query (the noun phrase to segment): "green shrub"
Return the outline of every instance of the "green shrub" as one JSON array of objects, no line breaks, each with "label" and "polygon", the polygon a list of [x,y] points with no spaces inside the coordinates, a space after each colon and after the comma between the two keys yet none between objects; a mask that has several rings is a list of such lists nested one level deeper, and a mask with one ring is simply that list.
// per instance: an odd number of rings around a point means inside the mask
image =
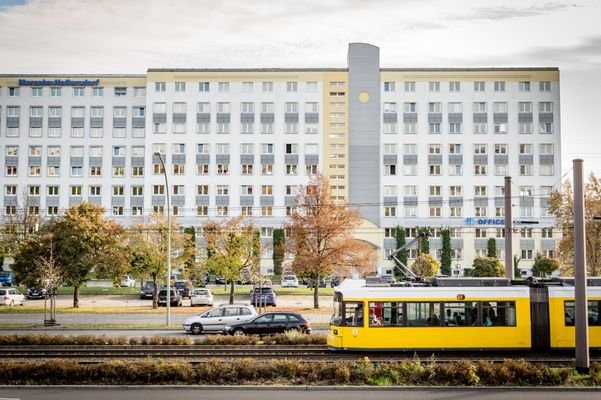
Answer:
[{"label": "green shrub", "polygon": [[546,366],[530,364],[522,360],[508,360],[502,363],[460,361],[446,364],[430,362],[423,364],[415,360],[408,360],[396,363],[371,363],[368,358],[357,362],[307,362],[295,360],[279,359],[263,362],[250,358],[224,361],[213,359],[205,363],[193,364],[183,360],[150,359],[133,361],[129,360],[112,360],[96,364],[80,364],[74,360],[27,361],[0,360],[0,384],[46,384],[50,385],[65,384],[248,384],[275,383],[293,385],[392,385],[460,385],[464,386],[489,385],[508,385],[551,386],[577,384],[599,385],[601,381],[601,365],[594,362],[589,375],[574,375],[571,368],[550,368]]}]

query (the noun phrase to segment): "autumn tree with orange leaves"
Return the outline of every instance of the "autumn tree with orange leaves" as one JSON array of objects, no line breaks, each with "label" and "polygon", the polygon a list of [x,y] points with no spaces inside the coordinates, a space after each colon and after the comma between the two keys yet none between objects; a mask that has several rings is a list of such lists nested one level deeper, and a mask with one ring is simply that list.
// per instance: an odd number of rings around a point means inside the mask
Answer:
[{"label": "autumn tree with orange leaves", "polygon": [[337,273],[343,276],[349,276],[352,270],[356,270],[361,274],[371,268],[375,259],[375,253],[366,243],[353,238],[352,231],[361,224],[361,217],[357,210],[349,208],[348,204],[333,200],[328,179],[321,174],[317,174],[309,181],[308,185],[300,188],[296,201],[296,208],[284,225],[287,233],[286,242],[286,251],[294,256],[292,267],[296,273],[314,280],[314,308],[319,309],[319,279]]}]

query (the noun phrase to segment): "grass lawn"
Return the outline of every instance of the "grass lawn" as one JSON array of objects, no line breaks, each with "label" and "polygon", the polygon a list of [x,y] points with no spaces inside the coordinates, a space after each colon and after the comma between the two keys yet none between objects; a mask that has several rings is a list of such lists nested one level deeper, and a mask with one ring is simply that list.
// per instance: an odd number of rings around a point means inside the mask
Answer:
[{"label": "grass lawn", "polygon": [[[90,287],[82,286],[80,289],[80,295],[139,295],[141,289],[137,288],[130,288],[120,287],[116,288],[112,287]],[[304,287],[296,288],[284,288],[276,287],[275,290],[276,294],[284,296],[289,295],[313,295],[313,289]],[[229,285],[226,289],[221,285],[214,287],[210,287],[211,292],[216,295],[229,295]],[[249,286],[235,286],[235,295],[246,295],[250,293],[251,287]],[[73,295],[73,287],[61,287],[57,290],[59,295]],[[333,295],[333,288],[319,288],[319,295]]]},{"label": "grass lawn", "polygon": [[[89,287],[81,286],[80,289],[80,295],[139,295],[140,291],[140,288],[112,287]],[[74,289],[73,287],[61,287],[57,290],[59,295],[73,295]]]}]

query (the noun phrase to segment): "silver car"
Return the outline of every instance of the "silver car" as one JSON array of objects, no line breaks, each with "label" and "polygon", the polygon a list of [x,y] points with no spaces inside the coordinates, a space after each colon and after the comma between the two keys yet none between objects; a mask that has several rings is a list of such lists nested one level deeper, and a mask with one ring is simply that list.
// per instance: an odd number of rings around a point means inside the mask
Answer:
[{"label": "silver car", "polygon": [[209,289],[201,288],[194,288],[190,296],[191,306],[204,305],[213,306],[213,295]]},{"label": "silver car", "polygon": [[11,306],[18,304],[22,306],[25,304],[25,296],[18,290],[14,288],[0,288],[0,304]]},{"label": "silver car", "polygon": [[210,333],[221,333],[227,324],[247,321],[255,317],[258,314],[253,306],[246,304],[224,304],[210,309],[203,313],[189,318],[183,324],[185,331],[193,334]]}]

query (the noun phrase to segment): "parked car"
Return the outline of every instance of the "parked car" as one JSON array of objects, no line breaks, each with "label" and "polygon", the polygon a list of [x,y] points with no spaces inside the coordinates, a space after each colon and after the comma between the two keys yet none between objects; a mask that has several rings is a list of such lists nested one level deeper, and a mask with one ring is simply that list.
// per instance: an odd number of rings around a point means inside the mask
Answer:
[{"label": "parked car", "polygon": [[195,288],[192,292],[190,299],[191,303],[191,306],[204,305],[213,306],[213,296],[209,289],[199,288]]},{"label": "parked car", "polygon": [[[142,283],[140,293],[140,299],[146,299],[150,298],[151,299],[153,298],[154,290],[154,282],[152,281],[147,281]],[[158,285],[159,291],[162,286],[159,283]]]},{"label": "parked car", "polygon": [[[170,293],[170,305],[173,306],[177,307],[182,306],[182,297],[177,290],[171,288]],[[166,306],[167,289],[161,289],[158,294],[158,305],[160,306],[162,305]]]},{"label": "parked car", "polygon": [[265,305],[276,306],[276,294],[272,287],[255,287],[251,290],[250,297],[250,303],[255,306],[261,305]]},{"label": "parked car", "polygon": [[281,282],[281,287],[292,287],[297,288],[299,287],[299,283],[298,278],[294,275],[284,275]]},{"label": "parked car", "polygon": [[131,288],[135,287],[135,285],[136,281],[129,275],[125,275],[122,279],[120,285],[122,287],[127,287]]},{"label": "parked car", "polygon": [[12,272],[4,271],[0,271],[0,282],[1,286],[12,286],[13,284],[13,274]]},{"label": "parked car", "polygon": [[339,276],[335,276],[331,278],[330,285],[332,288],[338,286],[341,282],[341,278]]},{"label": "parked car", "polygon": [[44,288],[32,287],[34,288],[28,288],[27,293],[27,299],[41,299],[45,298],[47,294],[47,290]]},{"label": "parked car", "polygon": [[18,289],[14,288],[0,288],[0,304],[11,306],[18,304],[22,306],[25,304],[25,297]]},{"label": "parked car", "polygon": [[216,276],[215,279],[215,284],[224,284],[226,283],[226,279],[224,277],[220,276]]},{"label": "parked car", "polygon": [[253,306],[245,304],[223,304],[208,310],[201,314],[186,319],[183,325],[185,331],[192,334],[211,333],[221,333],[226,325],[230,323],[243,322],[254,318],[258,314]]},{"label": "parked car", "polygon": [[190,298],[193,288],[192,284],[188,281],[184,280],[179,280],[175,281],[174,286],[183,298]]},{"label": "parked car", "polygon": [[[310,288],[314,288],[315,286],[315,280],[313,279],[308,279],[307,282],[307,287]],[[319,287],[324,288],[326,287],[326,282],[324,278],[320,278],[319,281]]]},{"label": "parked car", "polygon": [[224,327],[224,333],[232,335],[254,334],[263,335],[282,333],[288,331],[296,331],[309,334],[311,331],[311,325],[309,321],[301,315],[296,313],[280,312],[264,313],[249,321],[229,324]]}]

